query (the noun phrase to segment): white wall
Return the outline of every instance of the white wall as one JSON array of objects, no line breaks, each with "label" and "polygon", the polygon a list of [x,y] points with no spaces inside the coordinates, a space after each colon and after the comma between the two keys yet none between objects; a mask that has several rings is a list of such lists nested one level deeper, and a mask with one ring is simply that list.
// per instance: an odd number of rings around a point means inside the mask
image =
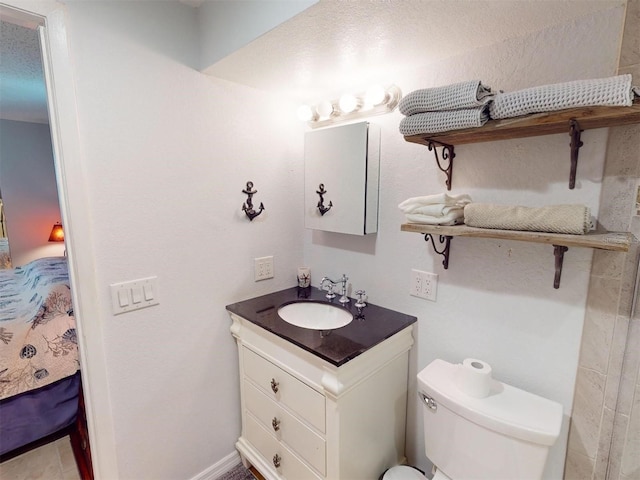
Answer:
[{"label": "white wall", "polygon": [[[230,333],[225,304],[291,286],[302,257],[302,207],[291,199],[302,198],[302,130],[281,102],[247,88],[216,82],[189,67],[196,40],[193,9],[173,2],[67,2],[67,24],[77,92],[79,131],[93,225],[95,280],[98,287],[99,317],[85,320],[101,323],[102,337],[89,339],[85,348],[92,350],[91,342],[100,341],[104,350],[112,411],[95,412],[96,416],[112,418],[119,479],[187,479],[197,476],[233,452],[240,430],[239,392],[236,346]],[[154,275],[158,277],[160,305],[120,316],[111,316],[108,284]],[[258,191],[253,200],[264,203],[266,211],[251,223],[240,209],[247,196],[240,192],[251,179]],[[253,257],[274,255],[276,279],[253,283]],[[167,43],[173,44],[169,54],[162,50]],[[77,257],[92,254],[77,250]]]},{"label": "white wall", "polygon": [[[420,419],[413,380],[415,373],[437,356],[455,362],[472,355],[492,363],[497,378],[561,402],[569,415],[591,256],[590,250],[573,248],[566,254],[561,289],[552,289],[553,257],[550,246],[480,239],[454,239],[449,270],[445,272],[420,235],[399,232],[403,218],[396,205],[410,196],[443,191],[443,180],[427,148],[406,143],[397,131],[400,113],[371,119],[382,126],[382,150],[379,234],[361,238],[304,231],[302,218],[303,130],[280,100],[240,86],[210,80],[192,69],[197,42],[194,10],[174,2],[68,2],[64,6],[77,96],[79,135],[93,245],[73,252],[80,262],[90,255],[96,271],[87,281],[97,284],[96,317],[82,319],[95,326],[83,343],[88,354],[104,351],[104,358],[91,358],[106,365],[105,389],[113,409],[93,412],[113,427],[118,479],[187,479],[199,476],[233,451],[240,427],[236,352],[224,306],[228,303],[293,285],[296,265],[310,264],[315,285],[323,275],[349,274],[353,287],[367,289],[371,302],[419,316],[412,362],[407,453],[412,461],[425,467]],[[399,72],[396,81],[405,91],[478,77],[496,88],[511,89],[549,82],[609,75],[616,70],[621,10],[572,24],[411,72]],[[606,132],[589,131],[583,137],[576,191],[568,191],[568,135],[457,147],[453,193],[469,192],[475,200],[536,205],[574,201],[597,208]],[[108,284],[157,274],[161,305],[120,316],[111,316]],[[433,304],[407,295],[411,267],[440,273],[438,301]],[[250,223],[239,210],[247,197],[240,193],[248,179],[254,181],[266,212]],[[252,273],[254,257],[274,254],[276,279],[254,284]],[[548,478],[561,478],[565,434],[552,453]],[[81,189],[71,186],[73,199]]]},{"label": "white wall", "polygon": [[[592,254],[589,249],[570,248],[565,257],[560,290],[553,289],[554,259],[552,246],[500,240],[456,238],[452,240],[449,270],[443,270],[441,260],[420,235],[399,231],[404,218],[397,205],[408,197],[445,192],[444,175],[437,169],[433,155],[426,147],[405,142],[398,131],[400,112],[370,119],[382,127],[379,224],[378,235],[370,239],[308,231],[305,235],[305,263],[311,267],[315,285],[324,274],[332,277],[347,273],[354,289],[365,289],[373,303],[418,316],[416,343],[411,359],[407,452],[410,461],[426,469],[421,414],[415,388],[415,374],[437,357],[455,363],[472,356],[491,363],[496,378],[561,403],[566,413],[561,437],[552,450],[545,478],[562,479],[565,451]],[[511,90],[549,83],[613,75],[616,69],[623,10],[619,8],[604,14],[593,15],[577,22],[495,46],[475,50],[466,55],[409,72],[399,72],[396,81],[405,94],[417,89],[478,78],[495,89]],[[568,190],[569,134],[462,146],[456,147],[452,193],[468,193],[478,202],[539,206],[566,203],[584,203],[597,213],[606,143],[606,130],[584,132],[575,191]],[[408,296],[410,270],[414,268],[440,274],[436,303]]]},{"label": "white wall", "polygon": [[0,120],[0,187],[4,200],[10,251],[14,267],[22,266],[35,259],[50,256],[61,256],[64,252],[64,244],[49,243],[48,239],[53,225],[61,220],[49,128],[47,124]]}]

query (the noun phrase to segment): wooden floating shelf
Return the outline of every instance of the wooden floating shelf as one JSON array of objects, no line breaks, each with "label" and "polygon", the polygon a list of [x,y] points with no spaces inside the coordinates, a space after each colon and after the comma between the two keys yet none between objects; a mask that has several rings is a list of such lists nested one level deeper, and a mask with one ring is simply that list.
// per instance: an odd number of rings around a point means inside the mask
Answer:
[{"label": "wooden floating shelf", "polygon": [[[462,225],[451,226],[429,225],[408,223],[401,225],[401,231],[419,233],[425,235],[425,241],[431,241],[434,251],[444,257],[443,264],[446,270],[448,268],[451,239],[456,236],[482,238],[490,238],[548,244],[554,246],[555,266],[554,288],[559,288],[564,254],[570,247],[594,248],[598,249],[622,252],[627,252],[633,239],[633,235],[628,232],[592,232],[582,235],[560,234],[550,233],[479,228]],[[443,247],[440,251],[436,246],[434,236],[439,236],[439,243]]]},{"label": "wooden floating shelf", "polygon": [[571,120],[577,120],[582,130],[634,124],[640,123],[640,99],[636,99],[631,107],[584,107],[544,113],[535,114],[499,120],[490,120],[483,127],[471,128],[433,134],[423,134],[404,137],[406,141],[426,145],[431,141],[449,145],[458,145],[536,136],[564,133],[568,133],[568,125]]},{"label": "wooden floating shelf", "polygon": [[[575,188],[575,183],[579,151],[582,145],[581,134],[584,130],[634,124],[640,124],[640,99],[636,99],[630,107],[585,107],[569,109],[559,111],[534,114],[499,120],[490,120],[484,126],[438,133],[413,135],[404,137],[407,142],[421,144],[434,151],[435,159],[439,169],[445,173],[447,190],[451,190],[452,176],[453,172],[454,146],[458,145],[546,135],[568,133],[570,137],[570,160],[569,189]],[[444,167],[437,153],[436,146],[442,146],[442,160],[446,160]]]},{"label": "wooden floating shelf", "polygon": [[484,238],[492,238],[540,243],[573,247],[593,248],[624,252],[628,251],[632,238],[632,234],[627,232],[595,232],[582,235],[561,234],[538,232],[504,230],[469,227],[464,225],[448,226],[439,226],[409,223],[401,225],[401,231],[449,236],[458,236]]}]

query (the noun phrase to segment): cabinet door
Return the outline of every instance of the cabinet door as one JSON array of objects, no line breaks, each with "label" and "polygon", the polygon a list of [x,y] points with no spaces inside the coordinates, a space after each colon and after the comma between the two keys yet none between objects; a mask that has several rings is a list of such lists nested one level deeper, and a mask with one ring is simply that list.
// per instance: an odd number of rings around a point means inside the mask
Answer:
[{"label": "cabinet door", "polygon": [[243,347],[243,363],[245,376],[251,379],[268,397],[290,409],[320,432],[325,433],[325,397],[298,379],[249,349]]},{"label": "cabinet door", "polygon": [[[379,169],[379,128],[366,122],[353,124],[307,132],[305,138],[305,228],[357,235],[363,235],[377,232],[377,226]],[[323,197],[324,207],[328,208],[330,201],[333,206],[323,215],[318,208],[320,197],[318,193],[321,183],[326,191]]]}]

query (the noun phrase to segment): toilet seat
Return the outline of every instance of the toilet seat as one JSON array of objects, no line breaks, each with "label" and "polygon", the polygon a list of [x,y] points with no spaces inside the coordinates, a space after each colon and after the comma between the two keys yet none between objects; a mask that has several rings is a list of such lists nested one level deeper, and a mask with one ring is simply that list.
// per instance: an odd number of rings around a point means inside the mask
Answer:
[{"label": "toilet seat", "polygon": [[414,467],[405,465],[399,465],[391,468],[386,471],[382,477],[382,480],[425,480],[425,475],[421,471]]}]

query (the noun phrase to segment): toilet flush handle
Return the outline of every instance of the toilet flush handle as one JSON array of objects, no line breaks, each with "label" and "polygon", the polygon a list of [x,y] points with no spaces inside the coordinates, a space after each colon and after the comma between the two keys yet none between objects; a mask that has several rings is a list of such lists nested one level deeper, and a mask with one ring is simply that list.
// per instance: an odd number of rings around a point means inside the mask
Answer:
[{"label": "toilet flush handle", "polygon": [[437,410],[437,405],[434,399],[430,397],[422,392],[419,392],[419,394],[420,398],[424,401],[427,407],[432,410],[435,411]]}]

